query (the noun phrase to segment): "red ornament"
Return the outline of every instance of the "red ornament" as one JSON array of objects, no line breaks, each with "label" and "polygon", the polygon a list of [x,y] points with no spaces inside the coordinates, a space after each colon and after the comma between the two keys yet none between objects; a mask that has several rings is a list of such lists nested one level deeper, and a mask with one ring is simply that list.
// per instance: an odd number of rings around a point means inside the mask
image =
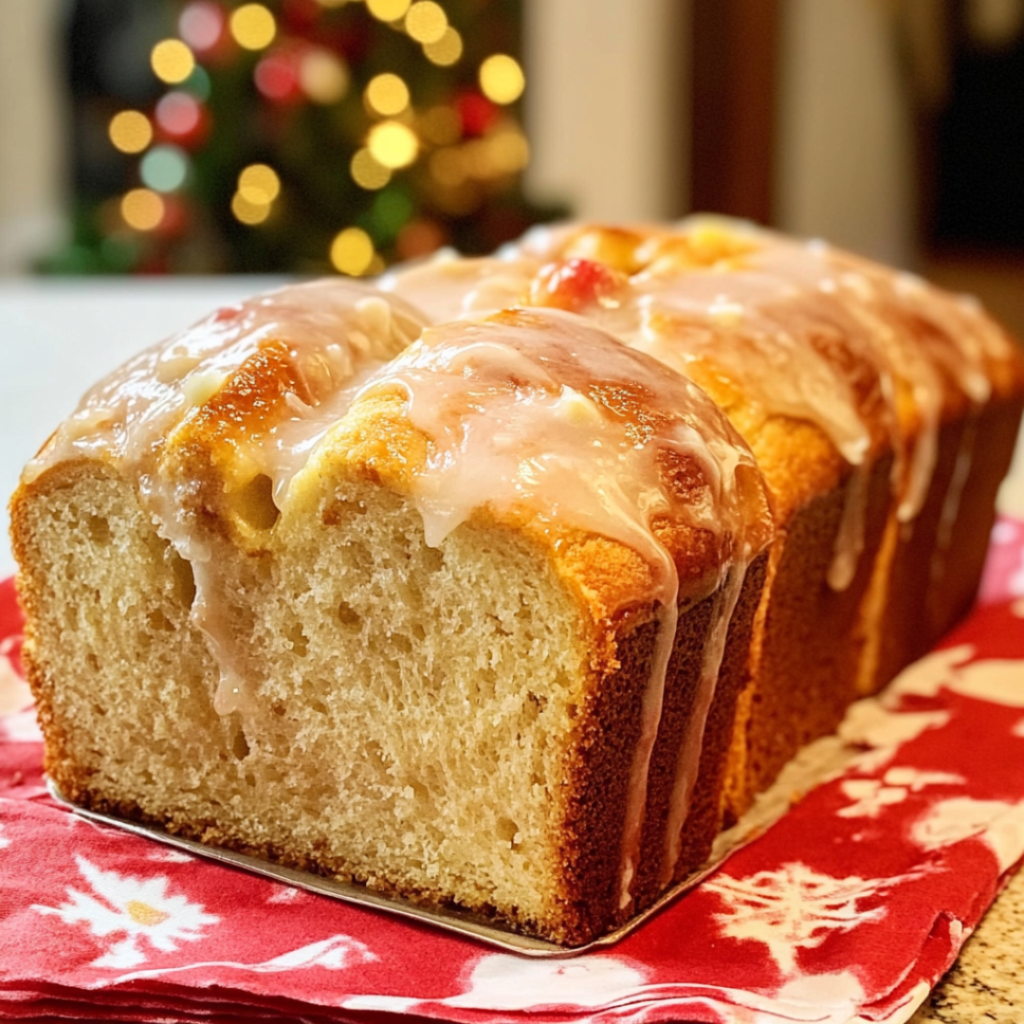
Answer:
[{"label": "red ornament", "polygon": [[204,54],[212,50],[222,41],[226,22],[226,15],[220,5],[210,0],[196,0],[183,8],[179,19],[178,26],[181,37],[194,52]]},{"label": "red ornament", "polygon": [[179,35],[201,58],[205,66],[222,66],[237,56],[238,48],[227,28],[228,16],[223,6],[211,0],[196,0],[184,8],[179,19]]},{"label": "red ornament", "polygon": [[456,98],[455,106],[462,124],[462,133],[464,137],[479,137],[486,133],[496,120],[499,114],[498,108],[484,97],[477,93],[466,92]]},{"label": "red ornament", "polygon": [[160,224],[156,230],[158,234],[170,238],[178,238],[184,234],[189,225],[189,210],[185,200],[181,196],[174,194],[168,194],[163,197],[164,203],[164,214]]},{"label": "red ornament", "polygon": [[396,242],[396,254],[402,261],[425,256],[437,250],[448,240],[443,227],[435,221],[427,218],[416,218],[404,225],[398,235]]},{"label": "red ornament", "polygon": [[210,115],[206,108],[190,93],[180,90],[174,90],[161,98],[155,107],[154,118],[159,138],[165,141],[170,141],[189,148],[197,148],[207,139],[210,129]]},{"label": "red ornament", "polygon": [[257,88],[262,95],[275,103],[286,104],[294,103],[301,100],[299,50],[293,46],[282,46],[268,53],[256,66],[254,73],[254,80]]}]

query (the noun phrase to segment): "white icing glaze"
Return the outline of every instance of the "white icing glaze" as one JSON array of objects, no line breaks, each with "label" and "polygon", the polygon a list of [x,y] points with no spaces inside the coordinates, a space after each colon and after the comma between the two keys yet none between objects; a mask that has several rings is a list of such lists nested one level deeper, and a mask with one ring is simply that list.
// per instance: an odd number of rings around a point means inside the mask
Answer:
[{"label": "white icing glaze", "polygon": [[[478,509],[525,510],[539,523],[578,527],[638,551],[653,571],[648,599],[655,608],[659,632],[641,708],[641,732],[630,769],[622,846],[621,907],[629,906],[638,857],[650,759],[660,724],[666,671],[675,640],[678,601],[699,599],[717,590],[730,572],[741,584],[749,561],[767,541],[766,523],[752,516],[736,480],[740,466],[753,469],[753,458],[715,406],[690,382],[629,349],[583,319],[564,312],[532,310],[434,328],[368,382],[363,395],[398,386],[406,393],[409,420],[430,439],[427,462],[417,477],[414,498],[424,517],[427,542],[435,545]],[[716,536],[726,557],[700,580],[688,580],[682,596],[674,558],[659,539],[653,524],[664,515]],[[659,461],[665,451],[694,461],[706,483],[704,500],[674,494]],[[724,638],[711,640],[698,703],[709,707]],[[732,607],[719,618],[719,633],[726,631]],[[680,795],[680,807],[688,806],[689,792]],[[626,609],[609,608],[611,619]]]},{"label": "white icing glaze", "polygon": [[515,255],[510,252],[508,258],[488,257],[453,260],[445,256],[425,261],[407,268],[397,268],[382,277],[379,283],[383,291],[398,295],[424,312],[433,323],[443,323],[471,314],[494,311],[520,305],[531,280],[540,268],[541,262],[537,258]]},{"label": "white icing glaze", "polygon": [[162,456],[166,441],[268,342],[283,343],[296,378],[309,402],[289,391],[275,423],[239,440],[234,456],[249,463],[251,477],[263,473],[273,481],[273,498],[281,506],[291,479],[302,466],[316,442],[344,412],[362,380],[383,361],[405,347],[422,326],[422,317],[405,303],[363,285],[336,278],[282,289],[215,312],[180,334],[142,352],[89,391],[24,473],[26,483],[57,462],[83,457],[110,461],[125,475],[136,480],[140,501],[153,517],[159,532],[191,566],[196,587],[190,618],[205,635],[220,672],[213,705],[219,714],[252,711],[245,648],[236,638],[227,609],[217,538],[201,535],[185,510],[190,486],[164,465]]},{"label": "white icing glaze", "polygon": [[967,422],[958,447],[956,459],[944,499],[929,567],[929,576],[932,587],[931,593],[936,593],[938,585],[945,574],[946,566],[946,558],[952,538],[952,534],[964,488],[969,477],[977,431],[977,418],[972,416]]},{"label": "white icing glaze", "polygon": [[[298,377],[323,397],[344,389],[358,370],[369,364],[377,365],[404,348],[423,326],[423,316],[400,300],[351,281],[337,278],[284,288],[217,311],[185,331],[140,353],[90,389],[35,459],[24,469],[23,480],[29,482],[50,465],[80,457],[110,461],[124,471],[148,466],[175,427],[206,400],[266,342],[279,339],[288,345]],[[307,405],[289,403],[296,420],[317,419],[319,402]]]},{"label": "white icing glaze", "polygon": [[627,909],[633,899],[632,885],[638,865],[651,758],[661,722],[667,668],[672,655],[678,618],[677,603],[673,602],[658,607],[658,638],[649,678],[644,694],[641,712],[641,732],[632,760],[628,782],[626,813],[624,818],[618,906],[620,910]]},{"label": "white icing glaze", "polygon": [[745,580],[745,572],[733,570],[716,593],[711,632],[705,646],[702,668],[697,693],[679,750],[670,800],[665,837],[665,845],[659,881],[663,888],[672,881],[682,847],[682,831],[689,813],[698,776],[708,715],[713,702],[732,618]]},{"label": "white icing glaze", "polygon": [[847,480],[843,511],[833,547],[833,558],[827,574],[827,582],[834,591],[841,592],[847,589],[855,577],[864,542],[864,533],[870,474],[870,466],[856,466]]}]

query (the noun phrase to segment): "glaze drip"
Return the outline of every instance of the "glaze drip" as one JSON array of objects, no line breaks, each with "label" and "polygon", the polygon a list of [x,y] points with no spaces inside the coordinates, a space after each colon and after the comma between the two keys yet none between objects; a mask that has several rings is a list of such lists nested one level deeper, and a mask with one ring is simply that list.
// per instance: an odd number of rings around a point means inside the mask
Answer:
[{"label": "glaze drip", "polygon": [[[190,618],[206,637],[220,674],[213,705],[220,715],[253,712],[247,645],[231,623],[224,568],[231,556],[230,544],[196,526],[192,485],[181,478],[174,454],[174,441],[193,436],[200,418],[233,386],[242,404],[225,409],[227,422],[243,408],[249,422],[235,433],[217,436],[233,453],[224,475],[224,489],[265,476],[272,482],[271,495],[279,508],[286,502],[289,481],[301,469],[319,438],[343,415],[363,378],[406,345],[422,328],[423,317],[402,301],[351,281],[332,279],[283,289],[217,311],[182,333],[144,351],[86,393],[79,406],[27,468],[23,479],[29,482],[51,465],[78,457],[110,462],[120,473],[135,480],[141,503],[154,518],[158,531],[191,566],[196,587]],[[255,360],[263,374],[281,373],[281,393],[250,397],[245,385],[233,384]]]},{"label": "glaze drip", "polygon": [[659,882],[663,888],[672,882],[682,847],[682,836],[698,777],[708,716],[714,699],[730,626],[745,578],[745,573],[734,569],[726,574],[716,594],[710,635],[706,643],[697,694],[679,750],[670,801],[665,838],[665,845]]},{"label": "glaze drip", "polygon": [[[429,438],[427,462],[417,475],[413,496],[423,515],[427,542],[435,545],[478,510],[489,507],[495,515],[523,513],[545,527],[575,528],[616,541],[641,555],[650,573],[643,603],[653,606],[659,630],[642,702],[640,737],[632,759],[623,832],[620,907],[628,907],[637,864],[650,760],[660,722],[666,672],[674,645],[679,602],[698,600],[715,591],[727,575],[742,582],[750,558],[766,544],[770,530],[762,490],[753,494],[739,486],[737,471],[756,472],[752,457],[718,409],[692,383],[628,348],[583,318],[565,312],[510,310],[479,321],[464,321],[434,328],[367,383],[360,397],[397,388],[404,392],[409,421]],[[714,535],[723,561],[681,585],[674,554],[661,540],[657,524],[666,519]],[[704,488],[680,493],[673,488],[662,469],[665,453],[698,466]],[[701,701],[709,706],[732,605],[720,615],[721,643],[710,643]],[[628,609],[608,606],[602,616],[614,620]]]}]

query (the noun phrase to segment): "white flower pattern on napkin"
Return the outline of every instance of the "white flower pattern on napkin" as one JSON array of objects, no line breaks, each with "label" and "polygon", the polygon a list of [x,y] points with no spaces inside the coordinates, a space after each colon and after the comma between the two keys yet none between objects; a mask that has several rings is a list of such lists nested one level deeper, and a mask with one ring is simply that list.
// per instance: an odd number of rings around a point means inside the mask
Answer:
[{"label": "white flower pattern on napkin", "polygon": [[963,777],[953,773],[925,771],[903,766],[889,768],[882,779],[848,779],[839,784],[843,794],[856,802],[837,811],[838,817],[877,817],[884,807],[902,803],[913,792],[919,792],[927,786],[936,785],[959,785],[965,782]]},{"label": "white flower pattern on napkin", "polygon": [[898,877],[866,879],[855,876],[837,878],[818,872],[801,862],[790,862],[773,871],[765,870],[744,878],[719,875],[704,883],[704,889],[715,893],[727,904],[727,911],[713,915],[723,934],[734,939],[757,941],[767,946],[770,954],[784,974],[790,975],[796,967],[796,950],[816,948],[833,934],[845,932],[865,923],[879,920],[886,915],[885,906],[861,910],[859,902],[898,884],[902,879]]},{"label": "white flower pattern on napkin", "polygon": [[989,846],[999,863],[1001,872],[1007,870],[1024,854],[1024,801],[1016,803],[958,797],[934,803],[914,824],[911,830],[911,838],[925,850],[935,850],[975,837]]},{"label": "white flower pattern on napkin", "polygon": [[81,855],[75,856],[79,869],[91,886],[95,896],[70,887],[65,890],[71,901],[54,908],[33,903],[32,909],[42,914],[58,916],[65,924],[87,924],[92,935],[102,938],[124,932],[125,937],[109,946],[104,954],[92,962],[91,966],[114,968],[132,967],[146,962],[147,956],[143,949],[144,942],[163,953],[177,951],[179,941],[196,941],[205,937],[204,928],[219,923],[220,918],[205,912],[205,908],[181,895],[168,895],[169,879],[165,876],[141,878],[101,869]]}]

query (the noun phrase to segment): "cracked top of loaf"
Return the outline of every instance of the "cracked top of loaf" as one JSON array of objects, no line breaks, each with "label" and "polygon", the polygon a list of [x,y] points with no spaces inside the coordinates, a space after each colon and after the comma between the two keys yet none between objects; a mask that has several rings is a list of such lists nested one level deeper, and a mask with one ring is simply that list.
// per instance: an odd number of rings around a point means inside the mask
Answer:
[{"label": "cracked top of loaf", "polygon": [[[655,535],[669,519],[710,532],[720,561],[724,545],[762,550],[771,530],[755,461],[765,476],[779,517],[891,450],[901,517],[912,520],[928,487],[942,417],[1023,385],[1024,371],[1013,341],[971,301],[819,243],[803,243],[732,222],[703,218],[671,228],[568,226],[537,231],[493,257],[463,260],[446,254],[365,284],[339,278],[294,286],[217,311],[190,329],[140,354],[91,390],[25,471],[25,484],[57,465],[87,457],[134,477],[141,496],[183,546],[201,546],[203,528],[226,532],[239,544],[257,549],[314,450],[347,418],[355,422],[386,393],[406,425],[400,433],[418,457],[380,446],[368,463],[416,500],[432,542],[470,514],[520,516],[613,538],[635,552],[659,579],[665,548]],[[845,554],[837,550],[836,585],[849,575],[856,537]],[[677,409],[667,436],[656,436],[668,405]],[[685,476],[685,502],[673,496]],[[562,376],[544,369],[554,359]]]}]

